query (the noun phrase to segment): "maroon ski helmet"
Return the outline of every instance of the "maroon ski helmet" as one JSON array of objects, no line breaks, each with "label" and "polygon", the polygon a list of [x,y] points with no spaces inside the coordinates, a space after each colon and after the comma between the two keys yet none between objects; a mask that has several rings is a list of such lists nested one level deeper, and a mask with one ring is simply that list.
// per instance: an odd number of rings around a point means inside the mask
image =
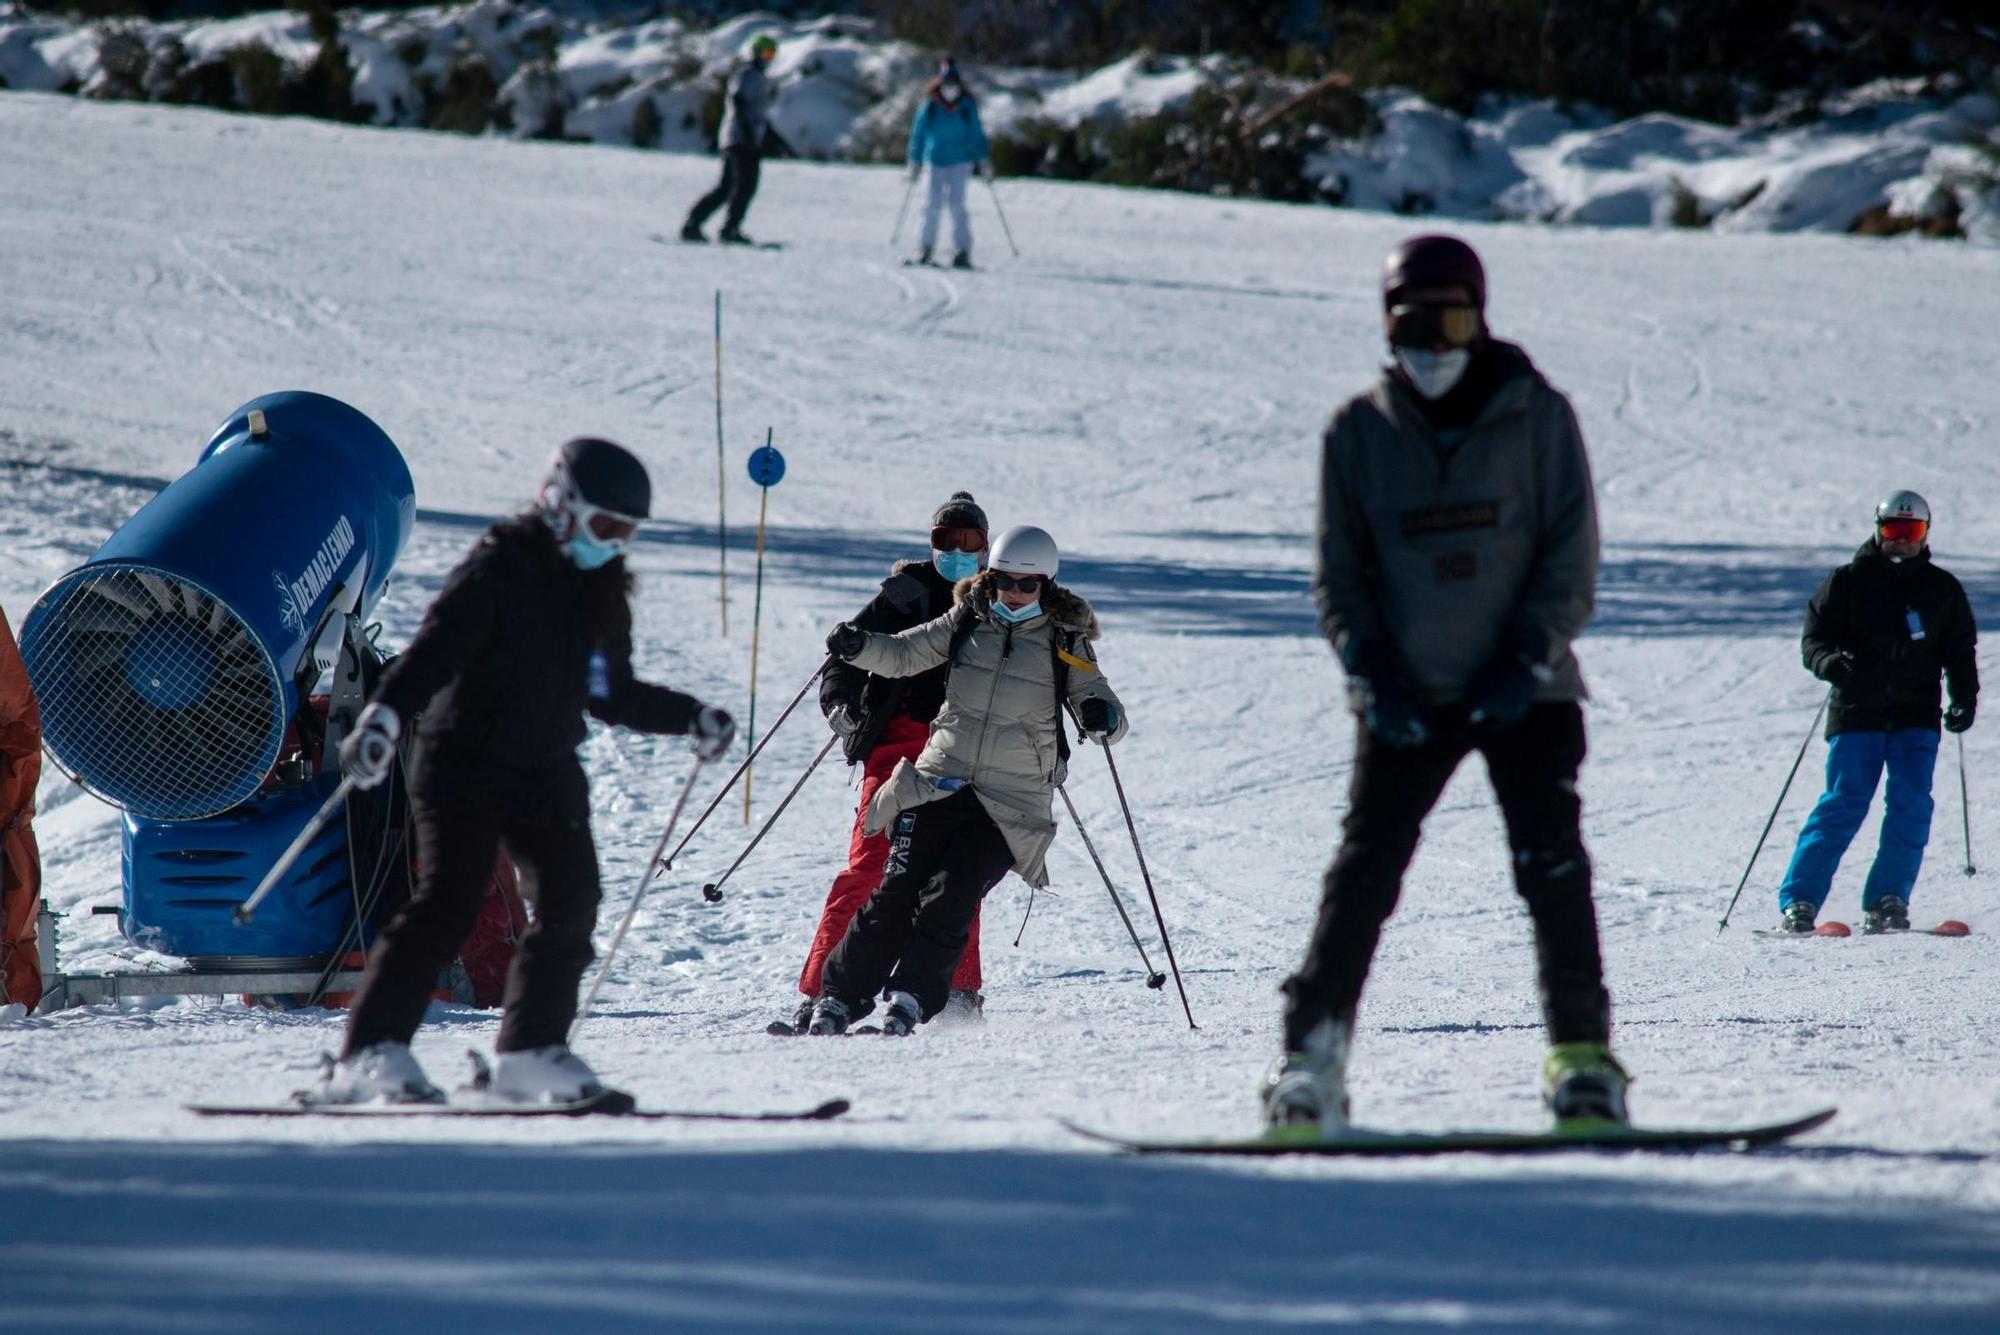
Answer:
[{"label": "maroon ski helmet", "polygon": [[1486,280],[1482,263],[1472,248],[1460,239],[1446,235],[1430,234],[1410,238],[1399,245],[1385,260],[1382,281],[1384,310],[1394,306],[1402,292],[1408,289],[1459,286],[1471,291],[1475,306],[1483,310],[1486,303]]}]

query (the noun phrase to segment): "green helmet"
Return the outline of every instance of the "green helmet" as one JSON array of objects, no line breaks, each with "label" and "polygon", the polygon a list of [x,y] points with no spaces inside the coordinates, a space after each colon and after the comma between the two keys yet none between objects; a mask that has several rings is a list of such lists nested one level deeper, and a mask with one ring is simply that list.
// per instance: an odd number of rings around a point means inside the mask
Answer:
[{"label": "green helmet", "polygon": [[767,60],[775,56],[779,47],[776,39],[768,34],[760,34],[751,41],[750,48],[750,54],[755,58],[762,60]]}]

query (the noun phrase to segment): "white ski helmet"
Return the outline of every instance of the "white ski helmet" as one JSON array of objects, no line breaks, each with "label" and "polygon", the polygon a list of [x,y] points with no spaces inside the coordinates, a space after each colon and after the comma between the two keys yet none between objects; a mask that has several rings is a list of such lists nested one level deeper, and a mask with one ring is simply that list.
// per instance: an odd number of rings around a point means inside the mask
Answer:
[{"label": "white ski helmet", "polygon": [[1914,519],[1923,521],[1927,526],[1931,521],[1931,510],[1923,497],[1914,491],[1900,490],[1890,495],[1878,504],[1875,513],[1876,524],[1895,519]]},{"label": "white ski helmet", "polygon": [[1018,575],[1042,575],[1053,581],[1059,570],[1059,552],[1054,539],[1043,529],[1029,524],[1008,528],[992,543],[988,563],[990,569]]}]

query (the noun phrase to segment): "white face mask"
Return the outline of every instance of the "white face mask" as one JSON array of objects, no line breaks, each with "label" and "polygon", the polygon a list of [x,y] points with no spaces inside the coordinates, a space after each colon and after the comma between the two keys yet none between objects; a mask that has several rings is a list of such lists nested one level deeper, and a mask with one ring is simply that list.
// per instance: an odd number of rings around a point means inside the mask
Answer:
[{"label": "white face mask", "polygon": [[953,104],[960,98],[962,89],[955,85],[947,84],[940,88],[940,97],[948,104]]},{"label": "white face mask", "polygon": [[1396,346],[1394,356],[1418,394],[1428,400],[1436,400],[1450,391],[1462,378],[1470,362],[1470,350],[1464,348],[1441,351]]}]

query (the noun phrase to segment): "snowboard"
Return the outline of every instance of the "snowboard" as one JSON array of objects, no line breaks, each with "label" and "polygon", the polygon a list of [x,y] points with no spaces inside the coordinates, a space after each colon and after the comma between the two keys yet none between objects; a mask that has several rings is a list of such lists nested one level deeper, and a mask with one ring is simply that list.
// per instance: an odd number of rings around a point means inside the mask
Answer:
[{"label": "snowboard", "polygon": [[819,1121],[835,1119],[851,1109],[849,1100],[836,1098],[802,1111],[751,1112],[647,1109],[638,1107],[632,1096],[621,1091],[608,1091],[591,1099],[555,1104],[514,1104],[493,1102],[333,1105],[308,1105],[293,1103],[262,1105],[186,1104],[189,1111],[205,1116],[294,1117],[319,1116],[342,1117],[511,1117],[608,1115],[653,1120],[663,1119],[701,1121],[759,1122]]},{"label": "snowboard", "polygon": [[1297,1156],[1401,1157],[1464,1153],[1513,1154],[1579,1150],[1657,1151],[1733,1147],[1750,1149],[1773,1144],[1823,1126],[1837,1114],[1829,1107],[1792,1121],[1741,1127],[1662,1129],[1605,1124],[1535,1133],[1488,1131],[1451,1131],[1435,1133],[1393,1133],[1355,1129],[1339,1137],[1255,1137],[1233,1140],[1139,1140],[1098,1132],[1065,1120],[1061,1124],[1077,1135],[1136,1154],[1266,1157]]},{"label": "snowboard", "polygon": [[711,245],[718,249],[776,251],[784,249],[784,243],[773,241],[733,242],[713,241],[695,242],[662,233],[651,233],[650,239],[658,243],[669,245]]}]

